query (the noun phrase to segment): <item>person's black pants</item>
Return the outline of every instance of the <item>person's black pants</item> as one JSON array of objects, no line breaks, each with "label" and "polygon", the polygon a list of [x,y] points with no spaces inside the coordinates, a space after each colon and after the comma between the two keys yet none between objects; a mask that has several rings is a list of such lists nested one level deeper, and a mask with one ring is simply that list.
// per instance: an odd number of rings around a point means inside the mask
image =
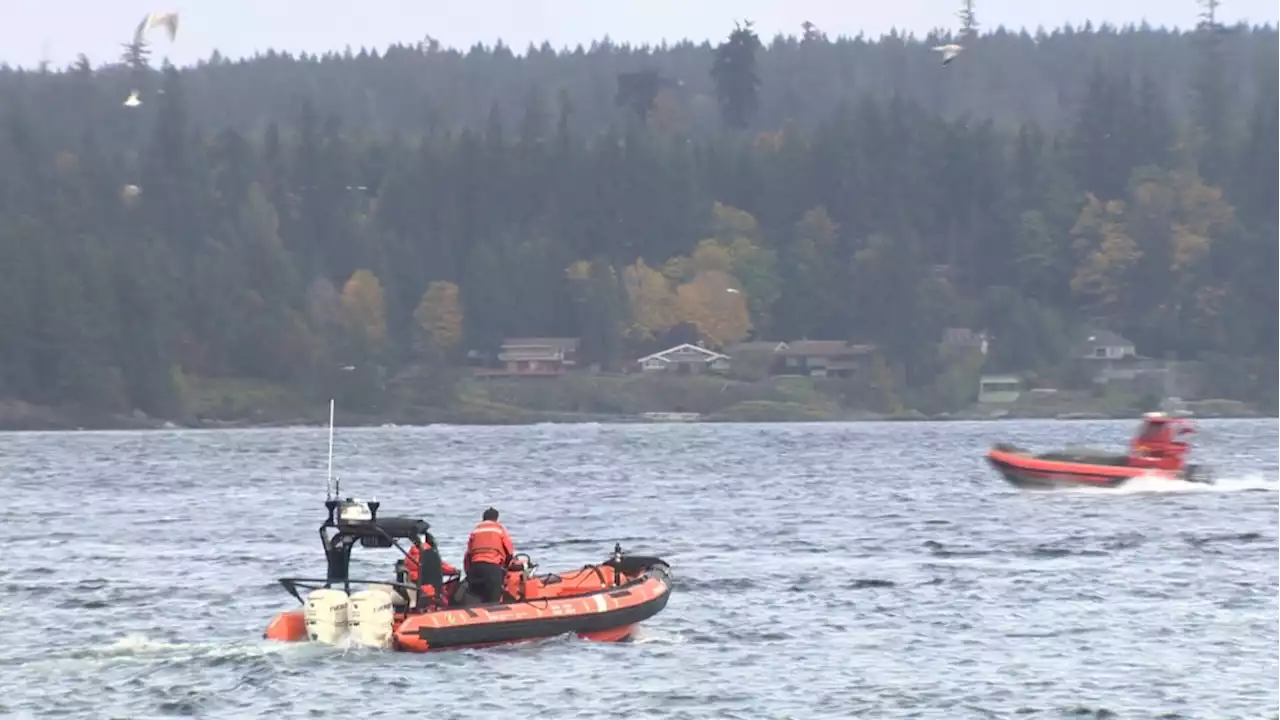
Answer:
[{"label": "person's black pants", "polygon": [[501,600],[506,578],[506,571],[504,567],[497,564],[481,562],[473,562],[467,576],[467,583],[469,592],[477,597],[481,603],[496,603]]}]

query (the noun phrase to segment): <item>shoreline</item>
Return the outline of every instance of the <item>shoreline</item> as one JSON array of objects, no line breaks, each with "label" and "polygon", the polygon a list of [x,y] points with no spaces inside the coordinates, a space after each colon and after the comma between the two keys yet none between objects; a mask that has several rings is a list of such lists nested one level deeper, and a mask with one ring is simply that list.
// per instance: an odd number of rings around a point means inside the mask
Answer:
[{"label": "shoreline", "polygon": [[[911,398],[891,397],[876,407],[841,396],[842,387],[825,386],[804,377],[751,382],[699,377],[670,378],[589,376],[561,378],[551,382],[459,382],[453,399],[441,405],[419,404],[414,387],[397,387],[358,410],[338,400],[336,424],[342,427],[422,427],[434,425],[483,426],[562,424],[849,422],[930,422],[1023,420],[1135,420],[1157,400],[1131,392],[1091,392],[1027,393],[1009,403],[976,403],[931,408],[931,414],[910,407]],[[153,418],[141,410],[99,411],[76,405],[40,405],[0,397],[0,432],[325,427],[329,420],[329,399],[317,399],[283,386],[253,380],[189,378],[177,410]],[[1196,418],[1244,418],[1277,417],[1254,403],[1224,398],[1202,398],[1181,403]]]},{"label": "shoreline", "polygon": [[[1140,416],[1140,412],[1089,411],[1069,412],[970,411],[932,415],[911,411],[893,414],[865,412],[804,417],[788,417],[786,412],[776,417],[730,417],[715,413],[689,420],[658,420],[636,415],[557,412],[520,409],[510,417],[496,417],[492,414],[443,409],[432,413],[415,413],[416,417],[405,417],[397,414],[369,415],[340,412],[334,426],[340,428],[420,428],[440,425],[466,427],[560,424],[658,425],[771,423],[948,422],[1009,422],[1033,420],[1081,421],[1088,420],[1133,420]],[[0,413],[0,433],[40,432],[81,432],[135,430],[221,430],[326,427],[328,418],[301,417],[262,419],[196,419],[183,422],[146,416],[142,414],[106,416],[60,412],[46,408],[32,414]],[[1267,419],[1276,417],[1249,407],[1238,407],[1226,412],[1191,412],[1195,419]]]}]

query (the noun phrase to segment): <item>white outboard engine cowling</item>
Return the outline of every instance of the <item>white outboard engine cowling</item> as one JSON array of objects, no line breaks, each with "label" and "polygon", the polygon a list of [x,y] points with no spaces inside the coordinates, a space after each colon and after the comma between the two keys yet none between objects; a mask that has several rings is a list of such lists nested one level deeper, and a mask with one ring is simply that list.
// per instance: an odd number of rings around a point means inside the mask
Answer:
[{"label": "white outboard engine cowling", "polygon": [[347,634],[349,599],[345,592],[335,589],[318,589],[308,593],[305,612],[305,624],[308,637],[311,641],[332,645],[337,643]]},{"label": "white outboard engine cowling", "polygon": [[391,594],[381,589],[370,589],[351,594],[349,608],[349,630],[354,644],[367,647],[388,648],[392,646],[394,614]]}]

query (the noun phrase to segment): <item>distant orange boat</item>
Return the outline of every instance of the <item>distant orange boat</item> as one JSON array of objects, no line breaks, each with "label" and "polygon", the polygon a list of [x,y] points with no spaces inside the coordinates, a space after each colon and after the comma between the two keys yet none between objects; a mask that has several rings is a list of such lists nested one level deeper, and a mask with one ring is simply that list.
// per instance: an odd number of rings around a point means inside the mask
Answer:
[{"label": "distant orange boat", "polygon": [[1035,455],[1028,451],[1006,443],[996,444],[987,454],[987,461],[1013,486],[1028,489],[1054,489],[1066,487],[1091,487],[1114,488],[1138,477],[1212,484],[1213,480],[1208,470],[1198,465],[1185,464],[1185,457],[1190,449],[1189,445],[1175,438],[1193,432],[1188,421],[1181,418],[1172,418],[1162,413],[1149,413],[1144,416],[1144,423],[1133,443],[1133,451],[1126,455],[1086,449],[1056,451]]}]

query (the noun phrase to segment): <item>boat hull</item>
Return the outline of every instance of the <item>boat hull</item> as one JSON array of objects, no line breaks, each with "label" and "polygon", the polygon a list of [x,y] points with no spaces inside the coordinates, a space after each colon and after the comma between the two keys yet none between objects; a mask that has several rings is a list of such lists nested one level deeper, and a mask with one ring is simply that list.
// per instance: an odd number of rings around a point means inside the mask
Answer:
[{"label": "boat hull", "polygon": [[1194,472],[1179,472],[1125,465],[1121,456],[1100,456],[1092,462],[1085,458],[1073,459],[1061,459],[1065,454],[1051,454],[1036,456],[1008,445],[998,445],[987,453],[987,461],[1006,481],[1018,488],[1044,490],[1085,487],[1118,488],[1137,477],[1198,482],[1209,482],[1208,478]]},{"label": "boat hull", "polygon": [[422,652],[481,647],[536,640],[570,634],[596,641],[613,642],[625,641],[633,634],[635,626],[662,611],[669,600],[670,578],[665,569],[657,566],[637,580],[618,586],[607,587],[585,594],[470,607],[448,608],[410,616],[397,626],[394,637],[397,649],[412,652]]},{"label": "boat hull", "polygon": [[[608,565],[590,566],[574,572],[550,576],[555,581],[547,584],[545,578],[527,584],[527,599],[492,604],[450,606],[423,612],[397,612],[392,635],[392,649],[407,652],[429,652],[530,642],[562,635],[573,635],[596,642],[625,642],[633,636],[638,625],[662,611],[669,600],[671,585],[670,571],[664,562],[658,561],[637,575],[625,571],[620,578]],[[300,642],[309,640],[303,609],[278,613],[264,632],[264,638],[285,642]]]}]

